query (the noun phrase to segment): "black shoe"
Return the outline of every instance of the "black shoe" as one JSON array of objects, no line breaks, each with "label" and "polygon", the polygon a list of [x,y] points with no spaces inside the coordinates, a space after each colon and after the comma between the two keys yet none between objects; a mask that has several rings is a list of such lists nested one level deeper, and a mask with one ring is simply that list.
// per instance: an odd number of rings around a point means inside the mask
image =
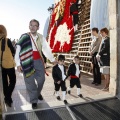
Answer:
[{"label": "black shoe", "polygon": [[99,83],[95,83],[96,87],[97,86],[101,85]]},{"label": "black shoe", "polygon": [[13,101],[11,97],[9,98],[4,98],[5,102],[8,101],[11,103],[13,103]]},{"label": "black shoe", "polygon": [[37,103],[32,103],[32,107],[33,109],[37,109]]},{"label": "black shoe", "polygon": [[95,84],[94,80],[92,83],[93,84]]},{"label": "black shoe", "polygon": [[61,100],[60,96],[55,97],[58,99],[56,100]]},{"label": "black shoe", "polygon": [[12,103],[13,103],[12,97],[9,101]]},{"label": "black shoe", "polygon": [[64,100],[64,104],[68,104],[67,100]]},{"label": "black shoe", "polygon": [[42,99],[43,101],[43,99],[42,95],[39,95],[38,99],[41,101]]},{"label": "black shoe", "polygon": [[68,90],[68,94],[71,94],[71,92],[72,91]]},{"label": "black shoe", "polygon": [[83,98],[83,95],[81,94],[77,96],[81,97],[79,98]]},{"label": "black shoe", "polygon": [[10,101],[6,100],[5,101],[6,105],[10,107],[12,106],[12,103]]}]

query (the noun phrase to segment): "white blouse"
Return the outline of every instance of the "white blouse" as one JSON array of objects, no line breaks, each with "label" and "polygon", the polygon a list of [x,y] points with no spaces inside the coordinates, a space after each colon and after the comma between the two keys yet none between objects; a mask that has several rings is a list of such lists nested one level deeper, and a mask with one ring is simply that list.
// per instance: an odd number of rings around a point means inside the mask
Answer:
[{"label": "white blouse", "polygon": [[78,78],[80,73],[79,66],[78,64],[75,64],[76,68],[76,74],[75,74]]},{"label": "white blouse", "polygon": [[62,73],[62,80],[64,81],[66,77],[66,75],[64,73],[64,66],[63,65],[59,65],[58,63],[58,66],[60,69]]}]

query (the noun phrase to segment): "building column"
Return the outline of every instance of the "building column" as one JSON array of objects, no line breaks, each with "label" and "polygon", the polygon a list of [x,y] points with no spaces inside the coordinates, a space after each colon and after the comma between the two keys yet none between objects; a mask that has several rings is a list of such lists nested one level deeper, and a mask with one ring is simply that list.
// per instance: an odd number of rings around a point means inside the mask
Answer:
[{"label": "building column", "polygon": [[[117,87],[119,79],[118,78],[118,68],[119,70],[118,65],[119,65],[118,62],[118,51],[117,47],[118,48],[120,48],[120,44],[119,40],[120,42],[118,35],[119,34],[118,29],[118,24],[117,26],[118,18],[117,5],[119,0],[108,0],[109,6],[109,17],[110,33],[110,81],[109,92],[114,95],[118,94],[117,93]],[[118,41],[119,43],[119,47],[118,46]]]},{"label": "building column", "polygon": [[117,64],[117,68],[118,66],[117,71],[117,84],[118,82],[117,87],[117,95],[119,99],[120,97],[120,0],[117,0],[117,8],[116,6],[117,10],[117,43],[116,43],[118,47],[117,48],[117,56],[118,58],[116,62]]}]

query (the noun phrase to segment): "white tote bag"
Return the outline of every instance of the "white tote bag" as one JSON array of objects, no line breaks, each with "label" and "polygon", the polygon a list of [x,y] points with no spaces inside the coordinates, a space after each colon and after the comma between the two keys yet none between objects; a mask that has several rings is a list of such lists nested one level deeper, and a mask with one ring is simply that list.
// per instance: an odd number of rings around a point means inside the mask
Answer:
[{"label": "white tote bag", "polygon": [[100,66],[100,72],[103,74],[110,74],[110,66]]},{"label": "white tote bag", "polygon": [[99,60],[98,64],[100,68],[100,72],[103,74],[110,74],[110,66],[102,66],[101,67],[100,62]]}]

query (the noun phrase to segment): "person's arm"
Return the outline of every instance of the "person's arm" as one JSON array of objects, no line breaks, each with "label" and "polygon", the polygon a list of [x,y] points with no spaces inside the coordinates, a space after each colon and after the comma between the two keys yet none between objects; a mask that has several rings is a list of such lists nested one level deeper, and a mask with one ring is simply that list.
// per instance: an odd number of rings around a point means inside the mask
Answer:
[{"label": "person's arm", "polygon": [[[89,53],[91,53],[91,44],[88,50]],[[91,43],[92,44],[92,43]]]},{"label": "person's arm", "polygon": [[81,78],[81,72],[82,68],[79,64],[80,75],[79,73],[79,78]]},{"label": "person's arm", "polygon": [[69,65],[67,73],[66,79],[71,80],[71,65]]},{"label": "person's arm", "polygon": [[91,42],[90,46],[88,50],[88,51],[91,56],[91,51],[92,47],[91,49],[93,42],[92,38],[91,37]]},{"label": "person's arm", "polygon": [[7,43],[8,41],[8,47],[10,48],[13,58],[15,55],[15,50],[10,39],[8,39]]},{"label": "person's arm", "polygon": [[107,40],[104,40],[104,45],[102,49],[100,50],[99,54],[100,56],[103,55],[103,54],[108,52],[109,48],[109,39],[105,39]]},{"label": "person's arm", "polygon": [[57,83],[59,80],[58,80],[56,71],[55,67],[53,67],[52,72],[52,76],[55,82]]},{"label": "person's arm", "polygon": [[71,74],[71,65],[70,65],[67,72],[67,76],[68,78]]},{"label": "person's arm", "polygon": [[21,49],[20,45],[16,45],[16,49],[15,60],[17,66],[20,66],[20,61],[19,54]]},{"label": "person's arm", "polygon": [[17,67],[18,72],[22,72],[22,67],[21,67],[19,54],[21,49],[20,45],[17,45],[15,57],[15,60]]},{"label": "person's arm", "polygon": [[51,49],[45,38],[43,38],[42,45],[42,51],[46,58],[48,58],[51,62],[55,62],[55,60],[52,53]]}]

